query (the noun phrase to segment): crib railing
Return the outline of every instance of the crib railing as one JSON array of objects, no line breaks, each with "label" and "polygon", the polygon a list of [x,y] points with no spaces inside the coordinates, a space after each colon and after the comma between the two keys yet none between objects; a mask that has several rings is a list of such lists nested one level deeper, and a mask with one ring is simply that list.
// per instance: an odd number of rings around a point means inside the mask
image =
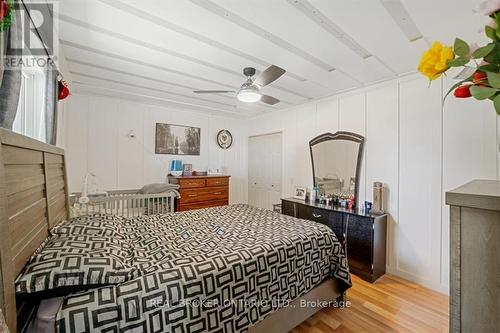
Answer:
[{"label": "crib railing", "polygon": [[126,217],[133,217],[145,215],[162,214],[174,212],[174,202],[175,198],[180,197],[179,191],[172,189],[166,192],[155,194],[137,194],[137,190],[130,190],[108,191],[108,195],[96,197],[89,196],[89,202],[85,204],[78,203],[79,194],[76,194],[72,199],[76,215],[87,215],[97,213],[103,213],[116,215]]}]

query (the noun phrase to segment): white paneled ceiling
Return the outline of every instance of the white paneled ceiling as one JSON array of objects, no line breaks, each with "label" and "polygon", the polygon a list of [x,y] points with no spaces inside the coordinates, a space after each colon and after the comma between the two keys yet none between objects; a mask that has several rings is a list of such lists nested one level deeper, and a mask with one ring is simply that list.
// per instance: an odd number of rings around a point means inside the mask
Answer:
[{"label": "white paneled ceiling", "polygon": [[[194,109],[246,117],[299,104],[347,90],[414,72],[421,54],[435,38],[451,44],[456,35],[471,41],[482,41],[480,30],[486,19],[476,13],[479,1],[473,0],[84,0],[65,0],[59,2],[60,40],[69,67],[72,84],[82,91],[93,91],[120,96],[129,95]],[[245,67],[255,67],[258,73],[272,64],[283,67],[288,72],[272,84],[263,88],[263,92],[282,100],[273,107],[259,102],[252,104],[239,102],[233,94],[195,95],[192,90],[235,90],[246,80],[241,71]]]}]

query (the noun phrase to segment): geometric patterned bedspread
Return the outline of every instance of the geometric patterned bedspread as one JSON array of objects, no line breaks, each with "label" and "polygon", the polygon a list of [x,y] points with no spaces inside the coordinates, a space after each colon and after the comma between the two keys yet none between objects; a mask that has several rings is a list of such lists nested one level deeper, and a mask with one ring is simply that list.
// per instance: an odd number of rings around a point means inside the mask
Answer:
[{"label": "geometric patterned bedspread", "polygon": [[341,291],[350,287],[351,283],[346,259],[341,246],[332,230],[318,223],[302,220],[246,205],[233,205],[169,214],[138,217],[121,221],[120,232],[130,246],[131,260],[129,264],[135,269],[130,279],[121,283],[93,289],[66,297],[57,316],[57,331],[62,332],[173,332],[177,333],[212,332],[244,332],[251,326],[262,320],[269,314],[309,291],[328,278],[336,278]]}]

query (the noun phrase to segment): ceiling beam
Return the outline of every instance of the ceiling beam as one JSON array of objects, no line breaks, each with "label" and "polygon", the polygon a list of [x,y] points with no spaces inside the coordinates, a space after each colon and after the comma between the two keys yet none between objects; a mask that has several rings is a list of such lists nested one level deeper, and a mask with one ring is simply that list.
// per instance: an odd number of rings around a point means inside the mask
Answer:
[{"label": "ceiling beam", "polygon": [[383,6],[393,19],[398,26],[408,39],[411,42],[424,38],[422,34],[406,9],[400,0],[379,0]]},{"label": "ceiling beam", "polygon": [[[67,57],[67,61],[70,63],[91,67],[110,72],[124,75],[138,78],[159,83],[189,90],[191,92],[198,89],[193,87],[192,87],[154,78],[149,76],[145,76],[124,71],[87,62]],[[222,94],[214,94],[215,96],[233,101],[235,101],[235,96],[229,96]],[[264,103],[259,103],[254,105],[262,108],[266,108],[272,110],[277,108]],[[182,96],[193,98],[206,101],[206,99],[200,98],[196,98],[195,96],[183,95]],[[251,111],[253,110],[237,105],[235,106],[246,111]],[[166,90],[162,90],[163,92],[171,94],[176,94]],[[293,103],[281,101],[284,104],[292,105]],[[76,73],[74,74],[81,75],[89,75],[87,74]],[[120,81],[120,84],[127,84],[122,81]],[[146,88],[143,85],[142,88]]]},{"label": "ceiling beam", "polygon": [[[190,91],[198,90],[198,88],[185,85],[164,80],[138,74],[120,70],[109,67],[97,65],[97,64],[79,60],[73,58],[67,57],[67,62],[82,65],[99,69],[119,74],[126,75],[146,80],[157,82],[162,84],[169,85],[174,87],[186,89]],[[230,99],[231,97],[226,96],[222,95],[218,95],[221,97]]]},{"label": "ceiling beam", "polygon": [[[71,24],[90,30],[133,44],[152,50],[166,54],[208,67],[209,68],[227,73],[242,79],[244,78],[242,73],[211,63],[162,47],[152,43],[147,42],[101,27],[68,16],[63,14],[58,14],[59,19],[67,23]],[[269,85],[274,88],[309,100],[313,98],[289,89],[280,87],[276,85]]]},{"label": "ceiling beam", "polygon": [[306,0],[287,0],[287,2],[322,28],[358,55],[361,59],[366,59],[373,55],[372,54],[351,37],[348,33],[343,30],[336,24],[319,10]]},{"label": "ceiling beam", "polygon": [[228,85],[224,83],[208,79],[207,78],[198,76],[175,70],[161,66],[135,59],[126,57],[122,55],[115,53],[105,51],[76,43],[69,41],[60,39],[60,43],[63,45],[87,51],[93,53],[98,54],[131,63],[137,64],[143,66],[149,67],[154,69],[168,72],[183,76],[189,77],[189,78],[206,82],[219,86],[234,89],[234,86]]},{"label": "ceiling beam", "polygon": [[255,112],[249,115],[238,112],[227,111],[215,108],[201,106],[199,105],[195,105],[165,98],[141,94],[136,92],[134,93],[130,92],[124,93],[122,91],[107,87],[100,87],[98,89],[93,85],[91,85],[77,80],[72,83],[74,84],[76,93],[88,93],[110,97],[116,98],[120,98],[149,103],[165,107],[170,106],[185,110],[224,115],[239,118],[247,118],[261,112]]},{"label": "ceiling beam", "polygon": [[[160,17],[151,14],[141,9],[117,0],[98,0],[107,5],[155,24],[167,29],[178,33],[196,40],[212,47],[214,47],[242,58],[246,59],[252,63],[258,64],[264,67],[268,67],[272,64],[249,54],[240,51],[210,38],[170,22]],[[291,72],[287,72],[287,76],[295,79],[301,82],[307,81],[307,79]]]},{"label": "ceiling beam", "polygon": [[141,85],[122,81],[89,74],[72,71],[70,71],[72,75],[75,75],[87,78],[89,78],[116,84],[124,85],[135,88],[139,88],[157,92],[165,94],[168,94],[180,97],[197,101],[201,101],[214,104],[220,105],[226,107],[236,108],[239,107],[235,104],[224,103],[188,95],[178,93],[156,88],[149,86]]},{"label": "ceiling beam", "polygon": [[335,67],[327,63],[283,39],[251,22],[236,14],[208,0],[189,0],[194,4],[214,14],[239,26],[242,28],[255,34],[309,62],[328,72],[335,70]]}]

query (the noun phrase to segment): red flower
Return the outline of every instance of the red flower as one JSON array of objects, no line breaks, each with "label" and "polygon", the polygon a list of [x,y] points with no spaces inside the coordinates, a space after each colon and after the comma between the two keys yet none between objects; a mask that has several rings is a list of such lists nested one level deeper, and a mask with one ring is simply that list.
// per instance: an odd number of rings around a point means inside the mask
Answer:
[{"label": "red flower", "polygon": [[486,73],[480,71],[476,71],[473,75],[473,82],[474,84],[485,83],[486,80],[487,82],[487,77]]},{"label": "red flower", "polygon": [[5,0],[0,0],[0,20],[2,20],[9,14],[10,10],[10,8],[8,4]]},{"label": "red flower", "polygon": [[466,98],[471,97],[470,88],[471,85],[462,85],[464,86],[459,86],[459,87],[455,89],[454,94],[455,97],[460,98]]}]

